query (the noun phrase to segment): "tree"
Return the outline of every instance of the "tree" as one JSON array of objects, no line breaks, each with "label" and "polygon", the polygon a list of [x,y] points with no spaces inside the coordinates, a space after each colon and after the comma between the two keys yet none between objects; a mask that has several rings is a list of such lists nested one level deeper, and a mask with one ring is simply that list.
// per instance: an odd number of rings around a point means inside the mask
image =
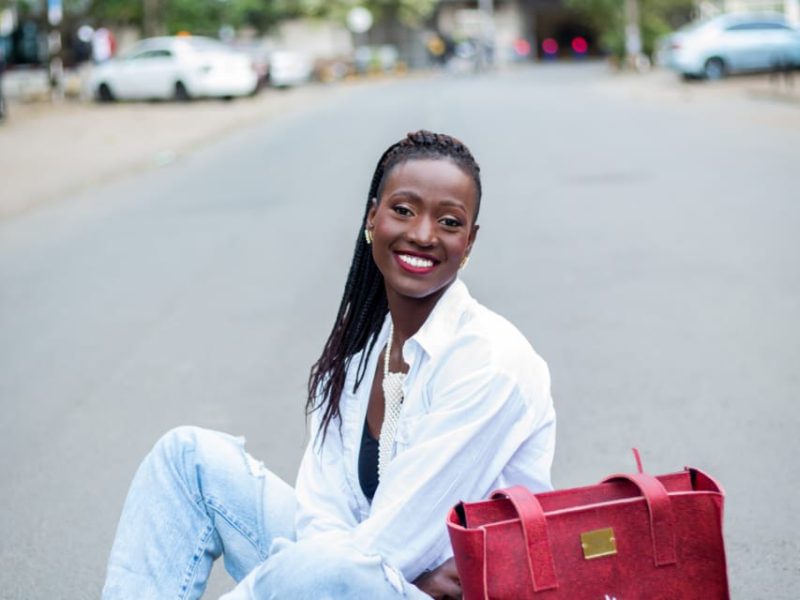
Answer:
[{"label": "tree", "polygon": [[[396,19],[408,25],[417,25],[431,15],[439,0],[316,0],[64,0],[66,13],[85,15],[93,24],[120,25],[130,25],[142,28],[146,34],[165,33],[175,33],[179,31],[215,35],[222,25],[251,26],[260,31],[266,31],[281,21],[289,18],[304,17],[332,18],[343,22],[349,10],[355,6],[365,6],[372,11],[376,19]],[[31,3],[44,0],[26,0]],[[0,6],[8,0],[0,0]]]},{"label": "tree", "polygon": [[[599,32],[601,45],[606,52],[619,57],[625,55],[624,8],[624,0],[566,0],[567,5],[581,16],[589,26]],[[639,0],[640,8],[640,23],[644,53],[651,57],[655,52],[658,38],[670,32],[677,26],[688,21],[693,11],[694,5],[693,0]]]}]

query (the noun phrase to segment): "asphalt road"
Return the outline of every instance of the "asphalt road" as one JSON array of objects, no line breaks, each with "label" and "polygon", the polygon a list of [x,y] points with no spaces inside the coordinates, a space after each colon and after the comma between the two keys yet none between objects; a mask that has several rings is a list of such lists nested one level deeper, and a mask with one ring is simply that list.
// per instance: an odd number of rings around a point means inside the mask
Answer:
[{"label": "asphalt road", "polygon": [[[696,465],[720,479],[728,490],[724,525],[734,598],[795,599],[800,580],[798,532],[800,352],[800,189],[798,108],[722,95],[690,102],[610,81],[601,66],[532,69],[474,78],[409,80],[352,88],[287,119],[252,125],[165,166],[130,175],[0,222],[0,597],[14,599],[97,598],[122,501],[137,464],[162,432],[186,422],[248,436],[249,451],[291,482],[307,435],[301,410],[308,368],[319,353],[339,301],[374,162],[385,147],[408,131],[423,127],[453,133],[468,143],[481,163],[485,190],[479,239],[464,278],[477,298],[518,325],[550,364],[560,428],[553,480],[558,487],[588,484],[618,470],[633,470],[632,445],[641,448],[647,471],[659,473]],[[217,573],[210,590],[217,594],[230,584]]]}]

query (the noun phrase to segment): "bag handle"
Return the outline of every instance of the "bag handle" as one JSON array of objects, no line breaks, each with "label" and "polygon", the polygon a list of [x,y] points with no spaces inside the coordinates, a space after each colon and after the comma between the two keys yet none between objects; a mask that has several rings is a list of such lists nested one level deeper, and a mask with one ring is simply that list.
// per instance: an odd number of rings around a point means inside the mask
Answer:
[{"label": "bag handle", "polygon": [[538,592],[557,588],[558,586],[544,512],[537,498],[524,487],[520,485],[492,492],[491,499],[507,498],[511,503],[519,517],[525,545],[527,552],[529,571],[534,591]]},{"label": "bag handle", "polygon": [[651,475],[641,472],[634,474],[615,474],[605,478],[601,482],[627,481],[633,483],[645,499],[648,508],[655,563],[656,567],[676,564],[674,515],[670,498],[666,490],[660,481]]}]

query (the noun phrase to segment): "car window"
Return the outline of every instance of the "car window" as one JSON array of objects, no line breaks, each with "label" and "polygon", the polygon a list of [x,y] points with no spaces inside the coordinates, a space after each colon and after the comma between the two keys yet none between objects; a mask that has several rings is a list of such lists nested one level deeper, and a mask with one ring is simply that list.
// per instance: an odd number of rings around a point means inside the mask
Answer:
[{"label": "car window", "polygon": [[790,30],[791,28],[785,24],[772,22],[774,23],[765,23],[764,25],[764,29],[777,30]]},{"label": "car window", "polygon": [[756,31],[779,30],[789,29],[785,25],[775,22],[750,22],[746,23],[741,23],[730,26],[726,28],[726,31]]},{"label": "car window", "polygon": [[172,55],[171,51],[164,49],[154,49],[150,50],[146,50],[136,54],[130,56],[129,59],[132,60],[145,60],[163,58],[170,58]]},{"label": "car window", "polygon": [[120,54],[118,57],[123,60],[130,60],[136,57],[140,54],[147,50],[140,45],[138,45]]}]

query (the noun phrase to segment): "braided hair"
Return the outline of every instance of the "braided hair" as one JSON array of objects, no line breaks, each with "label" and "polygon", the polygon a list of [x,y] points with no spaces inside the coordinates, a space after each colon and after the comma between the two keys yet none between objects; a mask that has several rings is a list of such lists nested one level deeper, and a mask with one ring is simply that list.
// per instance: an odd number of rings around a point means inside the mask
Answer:
[{"label": "braided hair", "polygon": [[477,192],[475,220],[479,211],[481,194],[480,168],[467,147],[454,137],[422,130],[408,134],[405,138],[389,147],[380,158],[372,178],[363,219],[359,230],[345,287],[333,328],[325,344],[322,354],[312,367],[309,378],[306,414],[318,410],[322,411],[320,431],[324,439],[331,421],[339,417],[340,398],[344,388],[347,369],[353,356],[364,349],[356,373],[353,392],[357,390],[365,374],[368,357],[372,351],[388,310],[388,306],[383,277],[376,265],[364,235],[367,217],[375,199],[379,200],[385,180],[393,168],[400,164],[413,159],[451,160],[473,179]]}]

